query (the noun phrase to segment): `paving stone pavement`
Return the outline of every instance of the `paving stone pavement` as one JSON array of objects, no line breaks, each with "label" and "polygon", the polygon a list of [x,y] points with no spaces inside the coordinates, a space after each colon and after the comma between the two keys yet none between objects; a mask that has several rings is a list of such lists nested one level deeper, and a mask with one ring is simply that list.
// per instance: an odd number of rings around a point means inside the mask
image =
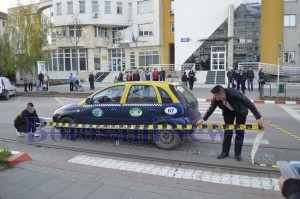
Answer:
[{"label": "paving stone pavement", "polygon": [[[83,153],[25,145],[21,145],[17,143],[10,144],[10,146],[15,149],[24,151],[31,155],[34,160],[19,164],[11,169],[5,170],[0,172],[0,198],[3,199],[23,198],[21,199],[46,198],[57,199],[76,198],[83,198],[87,199],[100,198],[122,198],[126,199],[163,198],[181,198],[185,199],[190,198],[206,198],[210,199],[227,198],[243,198],[247,199],[254,198],[282,198],[281,193],[276,191],[231,185],[225,185],[181,178],[172,178],[161,176],[114,169],[94,167],[92,166],[70,163],[67,161],[79,155],[92,155]],[[267,176],[260,174],[251,174],[243,172],[236,172],[232,171],[231,174],[250,175],[254,178],[262,178],[266,177],[279,178],[275,175]],[[189,166],[181,167],[177,164],[163,163],[156,163],[160,166],[167,167],[174,167],[184,169],[200,169],[197,167],[191,167]],[[218,169],[213,170],[205,168],[200,168],[204,173],[215,172],[226,172]],[[98,158],[111,158],[116,159],[120,162],[127,160],[126,158],[118,158],[101,156],[92,154]],[[142,163],[153,164],[149,160]]]}]

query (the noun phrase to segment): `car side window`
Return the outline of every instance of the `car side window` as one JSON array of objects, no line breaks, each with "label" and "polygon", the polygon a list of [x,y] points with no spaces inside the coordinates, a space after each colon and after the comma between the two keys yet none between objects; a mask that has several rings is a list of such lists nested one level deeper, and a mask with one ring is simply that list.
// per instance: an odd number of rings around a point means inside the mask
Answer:
[{"label": "car side window", "polygon": [[165,103],[173,103],[173,101],[170,95],[162,88],[158,87],[158,88],[162,101],[163,105]]},{"label": "car side window", "polygon": [[127,98],[126,103],[157,103],[157,98],[156,93],[153,87],[148,85],[134,85],[136,86],[131,86]]},{"label": "car side window", "polygon": [[121,98],[124,92],[125,87],[123,86],[115,86],[106,89],[102,91],[101,91],[95,95],[94,95],[92,99],[92,103],[108,103],[112,104],[116,103],[116,104],[120,103]]}]

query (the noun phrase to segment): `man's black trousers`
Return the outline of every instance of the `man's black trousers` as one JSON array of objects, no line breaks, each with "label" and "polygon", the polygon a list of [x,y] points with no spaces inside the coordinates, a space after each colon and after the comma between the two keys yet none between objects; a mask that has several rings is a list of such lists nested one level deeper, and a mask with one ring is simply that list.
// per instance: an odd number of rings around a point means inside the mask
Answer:
[{"label": "man's black trousers", "polygon": [[[230,111],[226,106],[225,109],[223,112],[223,116],[225,124],[234,124],[245,124],[246,122],[247,116],[240,113],[236,111]],[[242,148],[243,144],[244,136],[244,130],[235,130],[236,134],[235,141],[235,155],[241,155]],[[230,154],[229,153],[231,144],[233,133],[233,131],[231,130],[225,130],[224,133],[224,137],[222,149],[222,153]]]}]

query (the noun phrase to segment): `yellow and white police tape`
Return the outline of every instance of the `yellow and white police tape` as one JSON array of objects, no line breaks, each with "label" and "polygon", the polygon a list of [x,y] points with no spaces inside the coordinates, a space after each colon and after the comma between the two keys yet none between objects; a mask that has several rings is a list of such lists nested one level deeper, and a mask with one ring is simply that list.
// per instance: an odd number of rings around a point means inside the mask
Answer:
[{"label": "yellow and white police tape", "polygon": [[252,164],[264,167],[269,167],[278,168],[277,165],[262,164],[254,161],[254,158],[257,152],[260,143],[265,133],[264,129],[257,124],[242,124],[238,125],[206,124],[199,125],[183,124],[173,124],[175,125],[167,124],[161,124],[139,125],[106,125],[100,124],[102,125],[85,124],[65,123],[49,122],[45,122],[44,125],[49,127],[62,128],[67,128],[88,129],[92,129],[115,130],[147,130],[151,131],[158,130],[177,130],[184,131],[195,130],[193,131],[202,130],[254,130],[258,132],[255,139],[252,149],[251,154],[251,158]]}]

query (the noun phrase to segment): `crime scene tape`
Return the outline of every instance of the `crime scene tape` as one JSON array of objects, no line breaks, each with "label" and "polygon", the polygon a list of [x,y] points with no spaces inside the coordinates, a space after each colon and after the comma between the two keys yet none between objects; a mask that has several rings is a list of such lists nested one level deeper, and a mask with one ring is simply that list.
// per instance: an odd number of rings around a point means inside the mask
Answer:
[{"label": "crime scene tape", "polygon": [[263,137],[265,132],[263,128],[257,124],[248,124],[232,125],[210,124],[195,125],[187,124],[162,124],[140,125],[102,125],[84,124],[66,123],[48,122],[44,122],[44,125],[48,127],[63,128],[69,128],[88,129],[92,129],[115,130],[147,130],[151,131],[160,130],[179,130],[183,131],[192,130],[196,131],[197,130],[254,130],[258,131],[251,152],[251,160],[253,165],[257,165],[263,167],[267,167],[278,168],[278,166],[276,165],[263,164],[255,162],[254,159],[259,147],[259,145]]},{"label": "crime scene tape", "polygon": [[272,123],[271,122],[271,121],[264,120],[268,125],[287,135],[299,141],[300,141],[300,137],[295,135],[291,133],[286,130],[283,129],[276,125]]},{"label": "crime scene tape", "polygon": [[115,129],[117,130],[121,129],[128,130],[183,130],[181,131],[190,130],[259,130],[262,128],[258,126],[260,125],[254,124],[250,124],[232,125],[210,124],[195,125],[187,124],[162,124],[140,125],[102,125],[84,124],[66,123],[48,122],[44,122],[44,125],[48,127],[64,128],[93,129],[100,129],[111,130]]}]

